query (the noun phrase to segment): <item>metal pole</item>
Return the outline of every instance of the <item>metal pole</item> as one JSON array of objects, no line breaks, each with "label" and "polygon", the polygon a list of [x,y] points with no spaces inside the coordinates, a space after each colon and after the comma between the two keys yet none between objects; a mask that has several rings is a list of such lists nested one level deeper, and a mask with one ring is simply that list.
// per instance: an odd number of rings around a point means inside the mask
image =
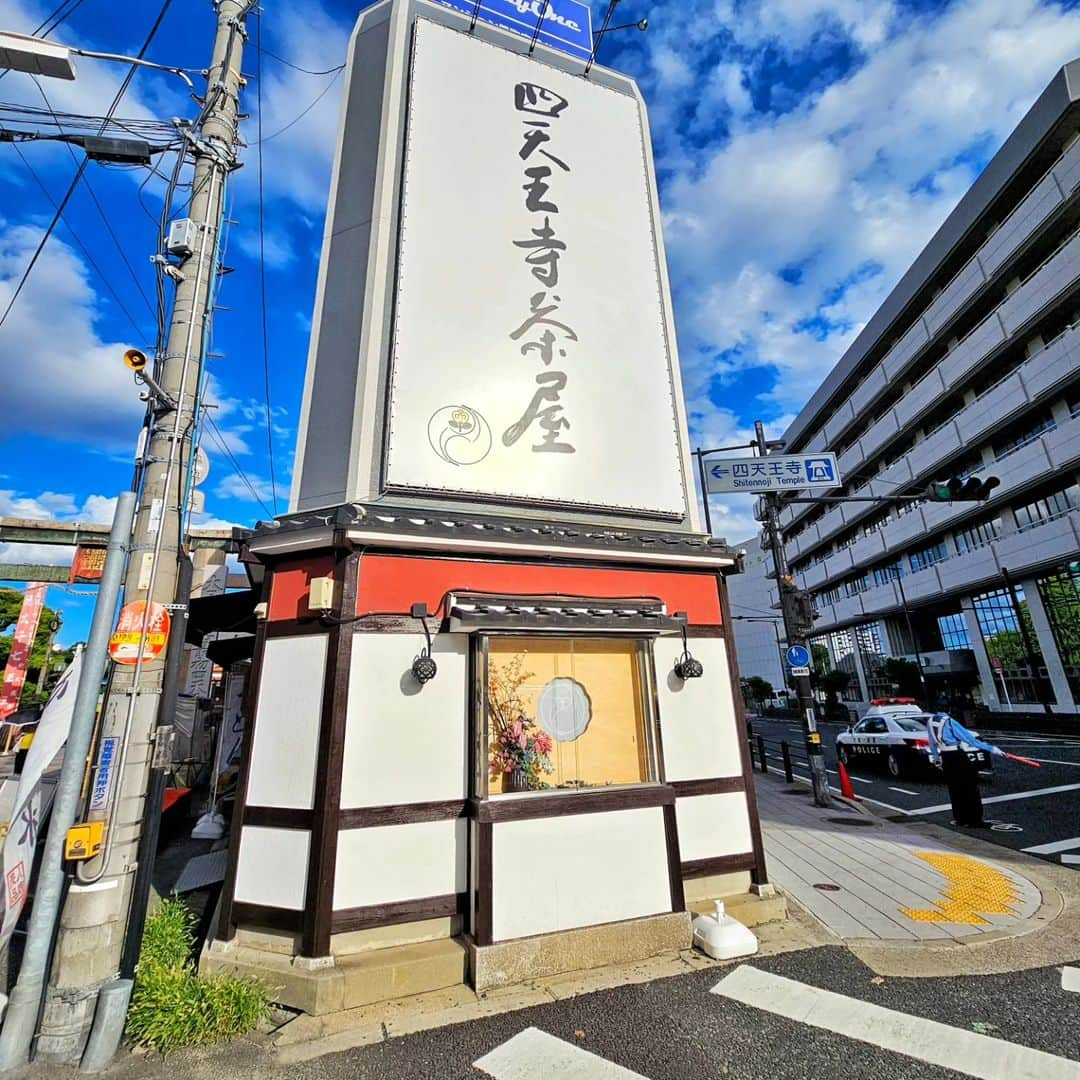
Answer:
[{"label": "metal pole", "polygon": [[701,449],[699,448],[693,452],[697,459],[698,465],[704,515],[706,531],[711,538],[712,530],[711,517],[709,503],[709,495],[706,484],[706,474],[703,454]]},{"label": "metal pole", "polygon": [[[157,359],[154,376],[165,395],[153,400],[152,422],[126,585],[126,600],[147,602],[141,641],[146,641],[153,607],[175,604],[192,444],[200,403],[205,345],[215,295],[226,182],[237,163],[239,99],[246,19],[256,0],[215,0],[216,29],[203,106],[194,124],[190,143],[195,162],[187,217],[192,223],[193,251],[181,261],[164,354]],[[55,974],[56,991],[39,1045],[41,1053],[64,1060],[77,1058],[95,1006],[96,990],[118,972],[134,879],[154,750],[153,736],[164,677],[164,657],[152,657],[141,644],[135,664],[117,668],[102,715],[101,737],[117,739],[116,763],[107,806],[88,817],[107,822],[102,854],[81,864],[68,899]]]},{"label": "metal pole", "polygon": [[[786,558],[780,537],[778,522],[778,497],[771,492],[762,496],[765,507],[765,526],[773,555],[785,633],[789,647],[798,644],[807,645],[796,606],[795,590],[787,584],[788,572]],[[816,718],[809,675],[793,676],[804,728],[805,741],[809,762],[814,801],[818,805],[824,807],[832,806],[820,734],[817,729]],[[764,457],[769,452],[763,424],[757,420],[755,426],[758,454]]]},{"label": "metal pole", "polygon": [[12,992],[0,1038],[0,1071],[24,1068],[36,1025],[53,938],[53,929],[59,914],[64,875],[63,860],[66,835],[78,811],[86,763],[95,722],[97,699],[106,664],[114,614],[121,587],[135,508],[135,495],[124,491],[118,498],[108,544],[107,554],[75,701],[71,726],[51,815],[51,819],[34,894],[26,944],[19,976]]},{"label": "metal pole", "polygon": [[919,680],[922,691],[924,707],[930,708],[932,704],[929,700],[929,693],[924,674],[921,654],[914,632],[909,609],[902,583],[902,573],[898,565],[892,568],[896,575],[896,580],[907,629],[916,658],[918,668]]},{"label": "metal pole", "polygon": [[786,740],[781,740],[781,749],[785,778],[788,783],[792,783],[794,778],[793,773],[789,745]]},{"label": "metal pole", "polygon": [[1052,707],[1050,702],[1045,699],[1049,696],[1045,693],[1046,684],[1039,672],[1039,662],[1027,626],[1022,616],[1022,612],[1016,591],[1015,585],[1007,568],[1002,567],[1001,572],[1009,593],[1012,607],[1021,635],[1039,702],[1043,707],[1046,714],[1052,714]]},{"label": "metal pole", "polygon": [[44,660],[40,668],[35,693],[39,699],[45,688],[47,677],[50,669],[54,642],[56,637],[63,622],[62,612],[57,611],[54,616],[46,646]]}]

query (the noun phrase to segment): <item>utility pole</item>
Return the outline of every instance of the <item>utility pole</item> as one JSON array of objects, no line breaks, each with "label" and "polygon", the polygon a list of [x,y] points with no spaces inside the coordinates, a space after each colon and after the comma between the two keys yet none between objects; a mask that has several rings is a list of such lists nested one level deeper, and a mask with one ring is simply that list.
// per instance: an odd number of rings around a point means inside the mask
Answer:
[{"label": "utility pole", "polygon": [[242,53],[246,38],[245,21],[256,0],[214,0],[217,24],[204,102],[189,134],[195,165],[187,217],[191,223],[189,251],[171,274],[177,282],[164,355],[155,358],[153,379],[146,380],[151,392],[150,429],[124,594],[125,602],[146,601],[137,663],[114,666],[110,692],[103,708],[100,740],[117,739],[105,808],[89,813],[90,820],[106,819],[105,840],[101,855],[80,864],[65,907],[38,1049],[59,1060],[77,1060],[93,1017],[99,989],[116,978],[123,949],[155,743],[165,660],[144,655],[153,605],[175,604],[182,539],[181,528],[189,486],[206,336],[213,300],[227,177],[236,166]]},{"label": "utility pole", "polygon": [[62,612],[58,610],[53,617],[49,627],[49,634],[45,650],[45,656],[40,668],[36,688],[36,697],[40,698],[45,690],[53,653],[53,648],[56,637],[63,623]]},{"label": "utility pole", "polygon": [[[809,649],[807,638],[811,625],[807,595],[796,589],[791,581],[778,526],[778,495],[766,492],[761,497],[764,507],[764,523],[775,566],[782,616],[788,646],[803,645]],[[809,675],[793,675],[803,724],[806,747],[809,761],[814,801],[818,806],[827,807],[832,805],[820,736],[817,727]],[[755,424],[756,445],[759,456],[767,456],[769,448],[762,423],[758,420]]]}]

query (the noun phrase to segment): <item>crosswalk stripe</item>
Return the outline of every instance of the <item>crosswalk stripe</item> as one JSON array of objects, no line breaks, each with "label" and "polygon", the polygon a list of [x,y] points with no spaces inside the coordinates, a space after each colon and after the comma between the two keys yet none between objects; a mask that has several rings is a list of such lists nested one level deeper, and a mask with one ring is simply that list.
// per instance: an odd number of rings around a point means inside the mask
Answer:
[{"label": "crosswalk stripe", "polygon": [[746,1005],[983,1080],[1080,1080],[1079,1062],[884,1007],[791,980],[742,964],[713,987],[711,992]]},{"label": "crosswalk stripe", "polygon": [[473,1063],[474,1067],[499,1080],[549,1080],[556,1077],[560,1080],[649,1080],[641,1075],[546,1033],[534,1027],[529,1027]]},{"label": "crosswalk stripe", "polygon": [[[1080,784],[1069,784],[1040,789],[1032,790],[997,796],[985,797],[981,800],[985,804],[992,804],[1020,800],[1073,791],[1080,790]],[[911,816],[924,815],[951,809],[951,804],[940,804],[934,806],[918,808],[908,812]]]},{"label": "crosswalk stripe", "polygon": [[1071,992],[1080,993],[1080,968],[1070,967],[1067,966],[1062,969],[1062,989]]},{"label": "crosswalk stripe", "polygon": [[1080,865],[1080,856],[1068,854],[1061,854],[1061,863],[1065,865]]},{"label": "crosswalk stripe", "polygon": [[1080,837],[1072,838],[1024,848],[1023,852],[1034,854],[1052,854],[1080,847]]}]

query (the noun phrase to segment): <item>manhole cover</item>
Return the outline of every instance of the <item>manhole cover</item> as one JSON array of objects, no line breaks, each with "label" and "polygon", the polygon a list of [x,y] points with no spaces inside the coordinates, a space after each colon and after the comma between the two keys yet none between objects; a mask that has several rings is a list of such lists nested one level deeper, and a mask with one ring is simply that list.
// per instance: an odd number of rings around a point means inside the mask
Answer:
[{"label": "manhole cover", "polygon": [[832,823],[857,827],[873,827],[874,823],[864,818],[858,817],[828,817],[826,820]]},{"label": "manhole cover", "polygon": [[829,883],[816,883],[812,886],[817,890],[833,892],[834,891],[841,891],[841,887],[835,884]]}]

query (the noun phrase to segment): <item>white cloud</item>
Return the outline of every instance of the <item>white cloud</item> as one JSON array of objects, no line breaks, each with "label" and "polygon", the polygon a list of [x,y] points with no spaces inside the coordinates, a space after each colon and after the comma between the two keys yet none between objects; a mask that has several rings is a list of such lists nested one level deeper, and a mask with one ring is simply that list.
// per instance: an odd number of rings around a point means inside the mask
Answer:
[{"label": "white cloud", "polygon": [[90,524],[106,524],[111,522],[117,498],[94,494],[87,496],[80,504],[73,494],[48,491],[33,495],[11,489],[0,489],[0,517],[9,517],[33,520],[44,520]]},{"label": "white cloud", "polygon": [[[248,476],[246,481],[234,472],[226,475],[220,480],[215,489],[215,493],[218,497],[236,499],[247,502],[264,502],[269,506],[273,506],[273,488],[269,479],[258,477]],[[278,497],[282,494],[279,488]]]}]

